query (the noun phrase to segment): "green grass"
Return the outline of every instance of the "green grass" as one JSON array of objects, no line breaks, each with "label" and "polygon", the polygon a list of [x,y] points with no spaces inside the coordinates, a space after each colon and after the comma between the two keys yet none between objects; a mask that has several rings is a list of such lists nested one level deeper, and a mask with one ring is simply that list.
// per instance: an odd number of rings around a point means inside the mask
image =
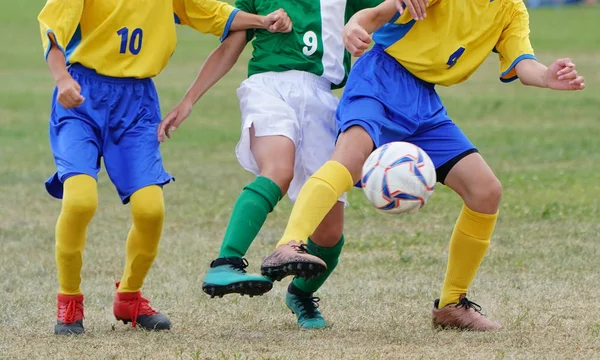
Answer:
[{"label": "green grass", "polygon": [[[248,50],[233,71],[199,102],[192,116],[163,148],[167,169],[177,176],[177,182],[165,188],[168,212],[159,256],[143,289],[157,307],[171,317],[175,328],[167,334],[144,333],[115,323],[111,310],[114,285],[124,266],[124,241],[130,222],[129,209],[122,206],[105,173],[100,176],[100,207],[90,227],[83,271],[87,335],[76,338],[55,337],[52,332],[55,313],[54,225],[61,203],[47,196],[42,183],[54,170],[46,133],[52,82],[43,61],[36,15],[44,1],[0,3],[0,32],[6,37],[0,56],[0,191],[3,195],[0,210],[0,358],[15,359],[55,358],[264,359],[528,358],[598,358],[600,354],[600,282],[597,269],[600,252],[600,173],[599,108],[600,25],[600,8],[543,9],[531,12],[532,41],[540,59],[548,63],[557,57],[571,56],[587,79],[587,90],[575,94],[557,93],[498,82],[498,61],[492,56],[467,83],[440,91],[451,115],[476,144],[504,184],[504,194],[499,222],[489,251],[470,293],[473,300],[483,305],[487,314],[505,324],[502,332],[486,334],[434,331],[430,325],[430,306],[442,287],[449,235],[461,205],[458,197],[442,186],[421,213],[397,218],[378,214],[366,202],[360,191],[352,190],[346,223],[347,246],[338,269],[320,293],[323,312],[332,326],[324,331],[299,331],[283,300],[286,283],[279,283],[265,297],[249,299],[231,296],[213,301],[201,291],[201,282],[210,260],[215,257],[233,203],[242,186],[253,177],[238,166],[233,150],[239,135],[239,112],[234,90],[244,78]],[[209,51],[218,43],[216,39],[181,28],[179,46],[168,68],[156,80],[165,113],[178,102]],[[291,208],[284,200],[272,215],[248,255],[253,272],[278,239]]]}]

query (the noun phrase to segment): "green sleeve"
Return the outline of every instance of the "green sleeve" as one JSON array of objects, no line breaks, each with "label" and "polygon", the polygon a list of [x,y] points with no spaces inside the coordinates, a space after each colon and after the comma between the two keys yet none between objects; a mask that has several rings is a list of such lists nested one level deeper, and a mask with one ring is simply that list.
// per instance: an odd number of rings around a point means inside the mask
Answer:
[{"label": "green sleeve", "polygon": [[[238,9],[247,13],[256,14],[257,14],[257,12],[255,8],[254,0],[235,0],[234,6]],[[247,30],[246,31],[246,42],[250,42],[254,37],[255,32],[254,29],[249,29]]]}]

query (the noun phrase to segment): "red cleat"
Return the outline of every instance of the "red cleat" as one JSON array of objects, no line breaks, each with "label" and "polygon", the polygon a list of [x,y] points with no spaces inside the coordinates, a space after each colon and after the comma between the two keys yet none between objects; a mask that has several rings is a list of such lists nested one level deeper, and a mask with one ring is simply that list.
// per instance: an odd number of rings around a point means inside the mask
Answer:
[{"label": "red cleat", "polygon": [[84,314],[83,295],[69,295],[57,294],[57,323],[55,326],[55,334],[60,335],[82,334],[85,332],[83,325]]},{"label": "red cleat", "polygon": [[[149,301],[142,296],[140,291],[133,293],[116,292],[113,309],[116,319],[123,322],[125,324],[132,323],[132,327],[136,327],[138,325],[147,330],[168,330],[171,328],[171,324],[168,318],[164,315],[156,311],[149,305]],[[119,283],[116,284],[118,290]]]}]

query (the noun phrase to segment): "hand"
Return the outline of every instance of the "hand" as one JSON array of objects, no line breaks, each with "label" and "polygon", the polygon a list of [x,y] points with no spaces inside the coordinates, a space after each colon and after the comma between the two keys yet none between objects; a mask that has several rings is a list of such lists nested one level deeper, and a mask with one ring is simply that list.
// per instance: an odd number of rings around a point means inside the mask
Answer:
[{"label": "hand", "polygon": [[406,7],[409,11],[412,16],[414,20],[423,20],[426,16],[426,9],[428,5],[428,0],[395,0],[396,4],[396,8],[401,16],[404,12]]},{"label": "hand", "polygon": [[575,69],[575,64],[568,58],[556,60],[547,70],[545,76],[546,87],[556,90],[581,90],[585,88],[584,78],[578,75]]},{"label": "hand", "polygon": [[356,23],[354,22],[350,22],[344,27],[343,36],[343,41],[346,48],[352,56],[358,57],[362,55],[368,48],[371,42],[371,37],[366,30]]},{"label": "hand", "polygon": [[191,112],[193,105],[191,102],[183,101],[174,108],[167,115],[161,122],[158,127],[158,141],[162,142],[166,141],[165,136],[170,139],[172,135],[171,136],[171,132],[175,131],[180,125],[184,120],[188,118]]},{"label": "hand", "polygon": [[264,17],[264,28],[273,33],[278,32],[287,33],[292,30],[292,24],[291,20],[287,14],[283,9],[279,9]]},{"label": "hand", "polygon": [[57,81],[58,94],[57,99],[60,105],[62,105],[65,109],[69,109],[77,107],[83,103],[85,99],[80,93],[81,89],[80,85],[69,75],[67,75]]}]

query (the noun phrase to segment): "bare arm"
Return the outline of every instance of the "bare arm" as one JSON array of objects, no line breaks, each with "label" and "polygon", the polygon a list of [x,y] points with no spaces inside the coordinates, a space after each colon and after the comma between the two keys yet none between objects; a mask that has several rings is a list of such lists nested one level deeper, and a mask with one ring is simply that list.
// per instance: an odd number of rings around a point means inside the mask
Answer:
[{"label": "bare arm", "polygon": [[543,88],[547,87],[546,73],[548,68],[544,65],[535,60],[529,59],[520,61],[516,66],[515,69],[518,77],[523,85],[530,86],[542,87]]},{"label": "bare arm", "polygon": [[545,88],[550,88],[556,90],[582,90],[585,86],[583,77],[578,75],[575,69],[575,65],[569,58],[556,60],[549,68],[533,59],[526,59],[519,62],[515,67],[516,73],[523,85]]},{"label": "bare arm", "polygon": [[396,12],[395,0],[387,0],[374,8],[364,9],[358,12],[352,17],[344,28],[343,37],[343,41],[347,49],[352,55],[357,57],[362,55],[368,48],[372,40],[370,35],[392,19]]},{"label": "bare arm", "polygon": [[282,8],[265,16],[256,15],[240,11],[236,14],[231,24],[230,31],[237,31],[251,29],[265,29],[271,32],[291,32],[291,22],[287,14]]},{"label": "bare arm", "polygon": [[52,40],[52,45],[49,51],[47,59],[47,63],[50,71],[54,79],[55,83],[57,83],[61,80],[70,77],[66,67],[66,59],[63,53],[54,43]]},{"label": "bare arm", "polygon": [[63,107],[68,109],[76,107],[82,104],[85,99],[80,93],[81,89],[79,85],[71,76],[67,70],[66,65],[66,59],[63,53],[55,43],[54,39],[51,39],[51,47],[48,53],[47,63],[56,85],[58,89],[58,93],[57,100]]},{"label": "bare arm", "polygon": [[233,33],[216,49],[210,54],[202,66],[195,80],[186,93],[182,101],[193,105],[215,84],[225,75],[230,71],[237,61],[246,45],[246,31],[238,31]]},{"label": "bare arm", "polygon": [[195,103],[235,65],[246,44],[246,31],[238,31],[230,34],[221,44],[221,45],[210,54],[202,66],[195,80],[186,93],[181,101],[164,119],[160,124],[158,128],[158,138],[161,142],[165,140],[165,134],[167,138],[171,138],[171,131],[175,131],[180,125],[189,115]]},{"label": "bare arm", "polygon": [[371,34],[380,28],[385,24],[390,21],[397,11],[396,6],[396,0],[387,0],[374,8],[364,9],[358,12],[349,20],[348,25],[353,24],[361,27],[369,34]]}]

